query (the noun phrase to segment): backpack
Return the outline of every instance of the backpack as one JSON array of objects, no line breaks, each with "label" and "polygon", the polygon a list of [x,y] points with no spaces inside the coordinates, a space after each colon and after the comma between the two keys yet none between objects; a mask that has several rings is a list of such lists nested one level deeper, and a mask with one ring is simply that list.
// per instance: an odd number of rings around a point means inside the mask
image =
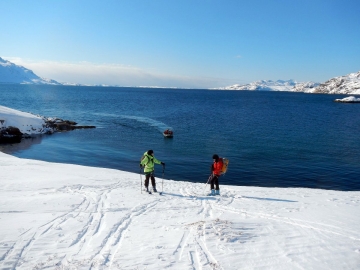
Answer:
[{"label": "backpack", "polygon": [[[141,157],[140,161],[140,165],[141,163],[143,160],[143,159],[147,157],[145,154]],[[148,156],[148,160],[147,163],[142,166],[144,166],[148,165],[151,160]]]},{"label": "backpack", "polygon": [[221,175],[223,175],[227,172],[229,161],[229,159],[225,158],[220,158],[222,161],[223,165],[221,171]]}]

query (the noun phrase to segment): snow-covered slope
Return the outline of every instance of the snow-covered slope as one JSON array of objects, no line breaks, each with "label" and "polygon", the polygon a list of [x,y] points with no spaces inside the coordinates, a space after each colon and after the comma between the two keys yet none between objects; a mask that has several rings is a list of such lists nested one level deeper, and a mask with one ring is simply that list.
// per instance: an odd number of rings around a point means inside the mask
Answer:
[{"label": "snow-covered slope", "polygon": [[333,78],[321,84],[317,87],[313,89],[312,93],[316,93],[337,94],[355,94],[360,95],[360,70],[359,72],[353,73],[343,76]]},{"label": "snow-covered slope", "polygon": [[32,84],[45,84],[60,85],[60,83],[54,80],[42,78],[38,76],[32,71],[24,67],[15,64],[3,59],[0,56],[0,83],[9,83]]},{"label": "snow-covered slope", "polygon": [[[184,269],[209,270],[270,269],[284,270],[293,269],[319,269],[323,270],[360,269],[360,239],[359,222],[360,192],[350,192],[297,188],[271,188],[232,186],[221,185],[221,196],[205,196],[205,183],[164,180],[163,195],[141,193],[139,174],[110,169],[97,168],[16,158],[0,152],[1,181],[0,200],[0,269],[50,269],[77,269],[108,270],[117,269],[180,270]],[[162,190],[162,179],[157,178],[158,189]]]},{"label": "snow-covered slope", "polygon": [[230,86],[225,87],[219,89],[224,90],[246,90],[265,91],[291,91],[292,88],[297,85],[297,82],[296,82],[292,80],[279,80],[275,81],[271,80],[262,80],[254,82],[253,82],[249,84],[241,85],[237,84]]}]

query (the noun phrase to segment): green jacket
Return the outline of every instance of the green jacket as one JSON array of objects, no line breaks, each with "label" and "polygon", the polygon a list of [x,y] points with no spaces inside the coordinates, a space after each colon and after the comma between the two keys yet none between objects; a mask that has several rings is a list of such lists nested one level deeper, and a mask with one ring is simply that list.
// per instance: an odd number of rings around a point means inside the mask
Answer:
[{"label": "green jacket", "polygon": [[141,165],[145,166],[144,169],[144,173],[154,172],[154,167],[155,163],[157,164],[161,164],[161,161],[157,160],[156,158],[152,156],[147,154],[147,152],[145,152],[143,156],[144,156],[140,163]]}]

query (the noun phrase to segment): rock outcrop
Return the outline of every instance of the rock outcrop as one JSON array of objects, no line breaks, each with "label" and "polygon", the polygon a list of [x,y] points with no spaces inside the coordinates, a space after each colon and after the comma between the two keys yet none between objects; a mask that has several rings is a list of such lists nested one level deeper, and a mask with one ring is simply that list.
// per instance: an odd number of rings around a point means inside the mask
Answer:
[{"label": "rock outcrop", "polygon": [[96,128],[95,126],[77,126],[77,123],[73,121],[67,120],[57,119],[54,121],[55,120],[51,120],[47,121],[48,126],[56,131],[68,131],[77,129]]},{"label": "rock outcrop", "polygon": [[11,126],[9,127],[0,129],[0,143],[4,143],[2,144],[8,143],[12,144],[13,143],[19,143],[22,139],[23,133],[21,133],[19,129],[15,127],[11,127]]},{"label": "rock outcrop", "polygon": [[[97,128],[94,126],[83,126],[85,125],[78,126],[76,122],[68,120],[64,120],[57,118],[45,118],[45,124],[43,127],[43,132],[39,133],[39,135],[44,134],[52,134],[55,132],[71,131],[72,130],[78,129]],[[6,120],[0,120],[0,144],[7,144],[20,143],[22,139],[30,138],[34,135],[30,135],[27,133],[22,133],[19,128],[11,126],[4,126]]]}]

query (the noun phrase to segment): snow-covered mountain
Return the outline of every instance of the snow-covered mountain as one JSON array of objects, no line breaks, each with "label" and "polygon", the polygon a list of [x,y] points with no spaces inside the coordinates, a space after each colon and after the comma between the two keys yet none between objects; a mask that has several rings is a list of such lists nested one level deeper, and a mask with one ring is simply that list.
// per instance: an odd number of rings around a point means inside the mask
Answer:
[{"label": "snow-covered mountain", "polygon": [[224,90],[242,90],[265,91],[281,91],[302,92],[311,93],[316,87],[321,84],[314,82],[297,82],[293,80],[279,80],[275,81],[271,80],[261,80],[257,81],[247,84],[241,85],[237,84],[230,86],[225,87],[219,89]]},{"label": "snow-covered mountain", "polygon": [[32,71],[24,67],[20,66],[19,66],[9,61],[5,60],[0,57],[0,83],[4,83],[27,84],[43,84],[60,85],[62,84],[54,80],[39,77]]},{"label": "snow-covered mountain", "polygon": [[266,91],[291,91],[292,88],[298,84],[296,81],[292,80],[279,80],[275,81],[271,80],[259,80],[261,81],[256,81],[248,84],[242,85],[237,84],[230,86],[225,87],[219,89],[223,90],[245,90]]},{"label": "snow-covered mountain", "polygon": [[349,74],[347,75],[333,78],[321,84],[317,87],[313,89],[312,93],[316,93],[337,94],[355,94],[360,95],[360,71],[357,71],[359,72]]},{"label": "snow-covered mountain", "polygon": [[360,70],[359,72],[353,73],[343,76],[333,78],[323,83],[309,82],[297,82],[293,80],[279,80],[275,81],[269,80],[262,80],[243,85],[237,84],[217,89],[226,90],[244,90],[267,91],[284,91],[297,92],[314,93],[337,94],[347,94],[360,95]]}]

